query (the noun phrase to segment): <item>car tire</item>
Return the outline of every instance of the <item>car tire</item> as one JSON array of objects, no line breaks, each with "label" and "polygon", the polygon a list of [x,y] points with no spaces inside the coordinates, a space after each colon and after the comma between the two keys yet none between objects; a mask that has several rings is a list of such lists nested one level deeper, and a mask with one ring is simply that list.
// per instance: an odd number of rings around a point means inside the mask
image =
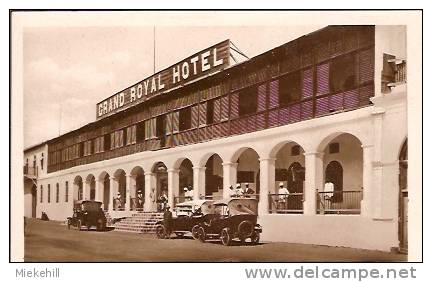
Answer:
[{"label": "car tire", "polygon": [[260,237],[260,233],[254,230],[250,238],[251,238],[251,244],[255,245],[259,244]]},{"label": "car tire", "polygon": [[254,225],[251,221],[245,220],[239,224],[238,229],[239,238],[244,240],[246,238],[250,237],[252,234],[254,230]]},{"label": "car tire", "polygon": [[164,226],[160,225],[159,224],[156,228],[156,234],[157,238],[161,239],[165,239],[166,238],[166,234]]},{"label": "car tire", "polygon": [[194,225],[191,231],[192,235],[192,237],[196,240],[200,239],[199,238],[199,230],[200,226],[199,225],[195,225],[195,227]]},{"label": "car tire", "polygon": [[199,227],[198,236],[198,240],[203,243],[205,243],[206,239],[206,235],[205,231],[203,227]]},{"label": "car tire", "polygon": [[221,232],[220,236],[221,242],[224,246],[228,246],[231,245],[232,241],[232,237],[228,229],[229,228],[224,228]]},{"label": "car tire", "polygon": [[98,220],[96,228],[97,228],[97,231],[103,231],[105,229],[105,225],[103,221],[104,220],[99,219],[101,220]]},{"label": "car tire", "polygon": [[81,230],[82,223],[81,220],[78,220],[77,223],[77,227],[78,231],[82,231]]}]

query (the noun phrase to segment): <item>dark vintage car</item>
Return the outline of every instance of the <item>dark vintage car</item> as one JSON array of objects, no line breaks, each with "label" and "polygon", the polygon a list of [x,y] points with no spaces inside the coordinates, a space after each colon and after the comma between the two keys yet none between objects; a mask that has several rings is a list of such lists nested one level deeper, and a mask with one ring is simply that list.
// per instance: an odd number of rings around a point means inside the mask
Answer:
[{"label": "dark vintage car", "polygon": [[[193,201],[189,201],[177,204],[173,212],[173,216],[171,230],[178,237],[182,237],[187,234],[192,233],[193,238],[197,233],[192,232],[192,228],[196,226],[206,218],[210,216],[211,218],[212,204],[213,201],[209,200],[197,200]],[[158,238],[163,239],[168,237],[165,229],[163,220],[156,223],[156,234]]]},{"label": "dark vintage car", "polygon": [[101,207],[102,203],[98,201],[85,200],[83,201],[77,201],[74,205],[73,216],[67,218],[67,225],[69,230],[73,226],[77,227],[78,230],[81,230],[81,227],[86,227],[89,231],[94,225],[98,231],[102,231],[106,229],[107,220],[103,211]]},{"label": "dark vintage car", "polygon": [[208,239],[213,239],[217,238],[221,240],[222,244],[227,246],[231,244],[233,240],[238,238],[243,245],[248,238],[252,244],[258,244],[262,230],[261,226],[257,222],[257,210],[258,202],[256,199],[246,198],[235,198],[223,200],[213,202],[213,215],[192,228],[197,232],[195,237],[202,242],[204,242]]}]

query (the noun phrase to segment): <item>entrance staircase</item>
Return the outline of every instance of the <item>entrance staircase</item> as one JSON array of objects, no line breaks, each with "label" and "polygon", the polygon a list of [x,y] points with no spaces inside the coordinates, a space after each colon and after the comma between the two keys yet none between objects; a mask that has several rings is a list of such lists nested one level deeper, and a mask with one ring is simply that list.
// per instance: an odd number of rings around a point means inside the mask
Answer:
[{"label": "entrance staircase", "polygon": [[131,216],[115,220],[111,220],[113,226],[115,231],[127,232],[134,233],[155,233],[156,229],[156,222],[163,220],[163,213],[151,212],[135,212]]}]

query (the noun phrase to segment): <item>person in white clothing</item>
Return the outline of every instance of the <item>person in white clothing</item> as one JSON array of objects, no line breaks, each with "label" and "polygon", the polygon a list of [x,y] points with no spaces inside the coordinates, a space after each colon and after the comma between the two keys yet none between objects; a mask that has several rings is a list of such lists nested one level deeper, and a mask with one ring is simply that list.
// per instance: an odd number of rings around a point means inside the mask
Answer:
[{"label": "person in white clothing", "polygon": [[235,195],[237,197],[241,197],[243,194],[242,187],[241,189],[241,184],[239,183],[236,184]]},{"label": "person in white clothing", "polygon": [[284,183],[282,182],[279,183],[279,188],[278,192],[279,196],[279,208],[283,209],[287,209],[287,204],[289,195],[289,191],[288,189],[284,187]]}]

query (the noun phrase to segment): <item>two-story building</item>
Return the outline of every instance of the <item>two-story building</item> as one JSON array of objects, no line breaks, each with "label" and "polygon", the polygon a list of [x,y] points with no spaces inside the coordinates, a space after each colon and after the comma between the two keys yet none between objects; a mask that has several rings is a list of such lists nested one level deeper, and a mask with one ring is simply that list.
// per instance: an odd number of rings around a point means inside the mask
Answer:
[{"label": "two-story building", "polygon": [[[241,63],[230,65],[230,41],[224,41],[198,53],[111,96],[96,105],[96,121],[48,141],[40,147],[46,160],[46,173],[38,176],[36,189],[38,217],[43,210],[52,219],[63,220],[70,214],[74,200],[95,199],[103,202],[103,207],[113,215],[127,216],[138,211],[157,211],[159,197],[165,193],[171,206],[185,199],[185,187],[193,187],[193,197],[215,199],[230,196],[230,186],[247,184],[254,192],[251,196],[259,199],[259,221],[263,227],[263,240],[389,250],[393,247],[406,248],[406,185],[407,149],[406,32],[404,26],[327,26]],[[278,194],[281,184],[289,190],[288,197]],[[140,191],[145,201],[142,206],[136,201]]]}]

